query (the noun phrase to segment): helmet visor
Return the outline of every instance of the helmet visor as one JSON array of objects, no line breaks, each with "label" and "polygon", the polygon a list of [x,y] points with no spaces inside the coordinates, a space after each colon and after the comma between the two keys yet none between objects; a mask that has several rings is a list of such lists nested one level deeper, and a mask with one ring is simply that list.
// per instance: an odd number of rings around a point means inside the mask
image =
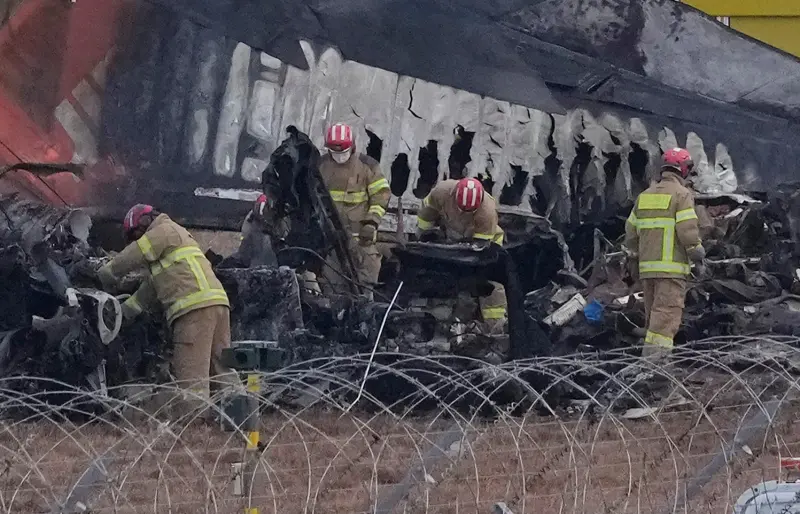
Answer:
[{"label": "helmet visor", "polygon": [[346,142],[338,142],[334,143],[332,142],[325,145],[331,152],[339,153],[347,151],[352,148],[352,143]]}]

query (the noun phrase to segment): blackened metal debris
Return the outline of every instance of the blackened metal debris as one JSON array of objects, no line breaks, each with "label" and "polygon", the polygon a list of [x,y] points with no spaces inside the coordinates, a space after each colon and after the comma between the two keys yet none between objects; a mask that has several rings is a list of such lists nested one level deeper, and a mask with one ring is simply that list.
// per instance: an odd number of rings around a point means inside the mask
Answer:
[{"label": "blackened metal debris", "polygon": [[[475,359],[453,362],[454,368],[542,356],[605,352],[621,348],[634,348],[640,340],[644,317],[641,295],[627,277],[620,247],[623,214],[598,224],[581,226],[565,237],[544,218],[502,217],[508,240],[504,249],[460,244],[394,242],[376,290],[363,290],[352,267],[341,271],[353,286],[351,291],[324,294],[318,283],[328,255],[349,259],[335,209],[318,173],[318,152],[305,135],[291,128],[284,143],[276,150],[264,175],[264,191],[274,200],[269,221],[252,232],[272,251],[267,266],[242,250],[227,259],[210,256],[231,301],[232,337],[243,345],[263,344],[279,350],[282,365],[310,366],[327,359],[370,352],[377,341],[379,365],[406,366],[414,357],[459,356]],[[162,320],[146,317],[128,327],[118,327],[118,301],[97,290],[96,270],[108,257],[103,250],[89,244],[89,230],[84,213],[38,205],[12,197],[0,199],[7,222],[0,221],[0,377],[20,377],[7,386],[29,392],[45,383],[23,377],[43,377],[95,391],[130,382],[167,381],[170,346]],[[758,199],[735,194],[699,197],[698,210],[708,254],[708,275],[691,277],[684,322],[676,340],[679,348],[708,337],[769,332],[796,335],[800,324],[800,188],[788,184]],[[510,314],[507,334],[488,333],[477,325],[477,300],[491,280],[505,284]],[[389,397],[446,371],[431,359],[427,370],[416,360],[408,384],[367,381],[372,395]],[[546,390],[550,403],[568,402],[572,394],[564,384],[553,385],[546,376],[526,376],[535,389]],[[604,379],[599,371],[578,375],[576,382],[587,387]],[[404,287],[381,328],[391,297],[402,280]],[[49,402],[67,402],[69,397],[50,390]],[[140,277],[132,276],[121,289],[132,293]],[[610,360],[609,369],[621,366]]]}]

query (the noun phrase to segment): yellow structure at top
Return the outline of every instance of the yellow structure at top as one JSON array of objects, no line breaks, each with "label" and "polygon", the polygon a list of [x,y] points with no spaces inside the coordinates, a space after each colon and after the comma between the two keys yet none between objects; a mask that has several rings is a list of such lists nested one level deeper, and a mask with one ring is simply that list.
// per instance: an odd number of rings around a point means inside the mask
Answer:
[{"label": "yellow structure at top", "polygon": [[800,0],[683,0],[683,2],[709,14],[726,19],[728,25],[732,28],[770,45],[800,57]]}]

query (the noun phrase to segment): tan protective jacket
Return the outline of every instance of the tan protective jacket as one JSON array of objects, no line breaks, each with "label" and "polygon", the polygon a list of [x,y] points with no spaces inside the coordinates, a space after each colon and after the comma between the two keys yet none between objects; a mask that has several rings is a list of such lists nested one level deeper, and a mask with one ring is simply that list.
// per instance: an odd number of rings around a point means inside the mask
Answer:
[{"label": "tan protective jacket", "polygon": [[379,225],[382,217],[385,215],[391,194],[388,180],[384,177],[376,160],[366,155],[353,153],[350,159],[343,164],[336,163],[328,153],[321,157],[320,172],[334,202],[335,202],[346,229],[353,235],[358,235],[362,222],[370,222]]},{"label": "tan protective jacket", "polygon": [[685,278],[690,272],[689,261],[686,252],[703,245],[699,234],[698,218],[694,208],[694,200],[692,192],[686,187],[683,179],[674,173],[663,173],[662,179],[643,192],[639,197],[626,223],[626,248],[638,259],[640,278]]},{"label": "tan protective jacket", "polygon": [[129,245],[107,264],[116,277],[121,277],[134,270],[147,266],[151,275],[122,306],[130,312],[137,313],[153,307],[156,300],[161,303],[169,323],[189,312],[206,307],[218,305],[229,307],[229,301],[226,293],[212,269],[211,265],[190,233],[172,220],[165,214],[159,214],[142,237]]},{"label": "tan protective jacket", "polygon": [[436,185],[427,197],[423,200],[423,204],[418,214],[418,228],[422,231],[430,230],[438,226],[443,227],[449,240],[474,239],[491,241],[499,245],[503,245],[504,233],[498,223],[498,216],[496,202],[492,196],[486,193],[481,205],[476,211],[470,212],[463,211],[457,206],[456,193],[457,180],[444,180]]}]

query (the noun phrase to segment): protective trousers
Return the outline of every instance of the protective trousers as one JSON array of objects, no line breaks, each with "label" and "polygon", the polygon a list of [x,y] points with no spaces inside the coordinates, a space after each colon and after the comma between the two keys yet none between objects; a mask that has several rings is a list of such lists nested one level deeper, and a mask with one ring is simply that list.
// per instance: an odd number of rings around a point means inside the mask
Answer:
[{"label": "protective trousers", "polygon": [[483,321],[490,322],[496,320],[504,320],[507,315],[507,301],[505,289],[503,285],[497,282],[490,281],[489,283],[493,286],[493,291],[488,295],[479,299]]},{"label": "protective trousers", "polygon": [[222,350],[230,347],[231,341],[229,308],[224,306],[212,306],[192,311],[176,319],[172,325],[172,337],[174,345],[172,367],[180,388],[187,389],[191,394],[185,397],[196,403],[207,402],[212,388],[216,390],[224,386],[240,386],[241,384],[237,374],[229,368],[222,366],[221,359]]},{"label": "protective trousers", "polygon": [[686,280],[681,278],[653,278],[640,280],[643,287],[647,330],[645,344],[650,344],[671,350],[674,345],[673,339],[680,327],[685,301]]},{"label": "protective trousers", "polygon": [[[381,255],[376,245],[372,244],[366,246],[362,246],[357,237],[351,237],[349,244],[349,248],[353,259],[357,275],[356,279],[359,283],[373,288],[377,283],[381,266]],[[336,253],[332,253],[327,259],[327,264],[322,271],[322,275],[325,283],[329,284],[334,293],[340,293],[347,290],[347,281],[338,271],[342,271]]]}]

